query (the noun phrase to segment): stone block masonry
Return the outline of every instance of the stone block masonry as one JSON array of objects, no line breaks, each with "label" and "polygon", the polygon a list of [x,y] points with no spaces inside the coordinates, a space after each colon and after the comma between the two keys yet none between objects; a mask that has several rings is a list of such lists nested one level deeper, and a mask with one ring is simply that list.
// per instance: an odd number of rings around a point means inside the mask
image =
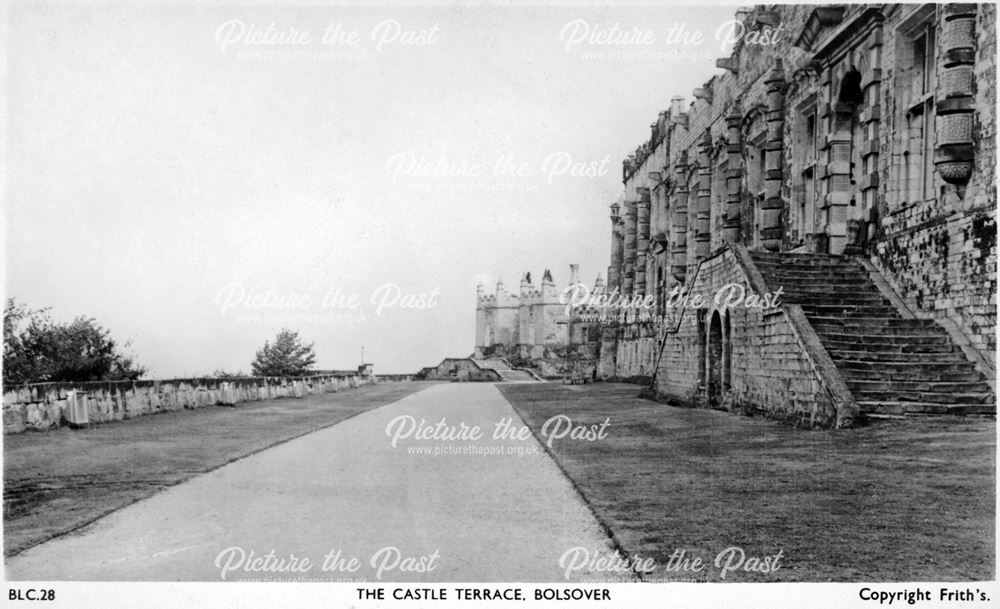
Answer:
[{"label": "stone block masonry", "polygon": [[846,425],[855,410],[862,416],[993,413],[996,339],[996,6],[989,4],[758,5],[737,12],[745,36],[715,66],[723,69],[693,92],[693,103],[675,95],[652,126],[650,137],[622,162],[622,194],[609,206],[612,242],[607,291],[652,297],[659,313],[669,313],[663,303],[676,288],[698,293],[732,280],[759,291],[743,273],[755,269],[786,290],[781,308],[767,315],[757,311],[686,310],[681,322],[649,324],[638,320],[603,328],[598,372],[605,379],[647,380],[651,370],[659,397],[709,407],[760,411],[807,425]]}]

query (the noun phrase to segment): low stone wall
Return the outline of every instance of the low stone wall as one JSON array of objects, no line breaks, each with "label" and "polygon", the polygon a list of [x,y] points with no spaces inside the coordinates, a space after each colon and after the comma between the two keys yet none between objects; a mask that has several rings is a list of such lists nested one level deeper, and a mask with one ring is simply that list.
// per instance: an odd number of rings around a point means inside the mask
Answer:
[{"label": "low stone wall", "polygon": [[65,425],[100,423],[128,419],[154,413],[219,405],[232,405],[243,402],[288,397],[301,397],[309,394],[338,391],[385,380],[410,380],[411,375],[364,376],[357,374],[346,374],[294,378],[260,377],[221,379],[187,379],[68,383],[40,383],[5,389],[3,397],[3,433],[20,433],[27,430],[42,431]]},{"label": "low stone wall", "polygon": [[375,375],[375,382],[395,382],[419,380],[418,378],[418,374],[414,373],[415,374],[383,374]]}]

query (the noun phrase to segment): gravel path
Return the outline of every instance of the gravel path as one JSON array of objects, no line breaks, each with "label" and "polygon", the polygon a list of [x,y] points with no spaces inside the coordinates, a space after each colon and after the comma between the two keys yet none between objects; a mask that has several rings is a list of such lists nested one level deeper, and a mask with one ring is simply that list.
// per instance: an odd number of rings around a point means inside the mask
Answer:
[{"label": "gravel path", "polygon": [[[560,558],[569,548],[582,547],[592,556],[612,554],[610,542],[564,476],[535,439],[493,439],[494,427],[508,416],[516,429],[524,424],[493,384],[439,384],[334,426],[282,444],[179,485],[119,511],[75,533],[44,543],[7,561],[7,578],[18,580],[106,580],[207,581],[232,580],[413,581],[446,582],[455,581],[539,582],[567,580]],[[454,433],[477,426],[483,431],[480,439],[418,439],[406,429],[423,418],[431,428],[444,419],[446,431]],[[570,580],[622,577],[610,572],[592,573],[583,567],[570,574]],[[393,447],[387,428],[394,419],[401,436]]]}]

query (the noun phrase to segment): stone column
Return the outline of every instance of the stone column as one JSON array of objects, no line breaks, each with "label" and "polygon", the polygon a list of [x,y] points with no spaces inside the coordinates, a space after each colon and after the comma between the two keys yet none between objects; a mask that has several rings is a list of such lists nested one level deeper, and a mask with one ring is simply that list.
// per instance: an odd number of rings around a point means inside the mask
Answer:
[{"label": "stone column", "polygon": [[700,261],[707,257],[710,249],[711,187],[712,174],[711,157],[712,142],[710,132],[706,130],[699,142],[698,189],[697,194],[697,206],[695,236],[695,260]]},{"label": "stone column", "polygon": [[782,59],[777,59],[774,67],[765,79],[765,85],[767,92],[767,140],[764,151],[765,157],[765,173],[764,178],[765,198],[762,204],[761,231],[762,246],[769,251],[779,251],[784,237],[784,229],[785,203],[781,196],[781,188],[783,176],[784,119],[785,115],[784,107],[786,83]]},{"label": "stone column", "polygon": [[741,122],[742,118],[741,105],[738,99],[733,105],[731,112],[726,116],[727,132],[727,147],[728,159],[726,181],[727,186],[726,201],[726,209],[723,230],[723,239],[731,243],[737,243],[742,241],[740,233],[741,225],[740,211],[741,203],[742,164],[743,157],[742,152]]},{"label": "stone column", "polygon": [[864,83],[866,104],[859,114],[859,120],[865,139],[861,146],[860,155],[861,160],[860,175],[857,186],[860,192],[863,215],[858,219],[857,234],[854,240],[850,240],[850,226],[848,231],[849,237],[843,253],[858,255],[863,253],[863,243],[873,239],[877,225],[877,209],[876,202],[879,184],[879,156],[881,93],[881,69],[883,38],[882,27],[877,27],[872,32],[867,43],[869,63],[872,67],[870,80]]},{"label": "stone column", "polygon": [[638,187],[636,191],[639,197],[637,204],[637,257],[635,271],[635,293],[645,295],[647,287],[646,271],[647,267],[650,232],[650,215],[651,197],[649,187]]},{"label": "stone column", "polygon": [[837,95],[833,85],[834,77],[830,68],[825,68],[822,75],[821,82],[823,99],[828,100],[823,106],[824,117],[828,125],[828,134],[824,143],[825,163],[821,169],[819,177],[826,183],[826,193],[821,204],[825,221],[828,252],[832,254],[842,254],[847,244],[847,211],[853,190],[851,182],[851,124],[856,107],[850,103],[836,101]]},{"label": "stone column", "polygon": [[680,282],[684,282],[686,276],[687,260],[687,233],[688,229],[687,216],[688,201],[689,195],[687,181],[688,161],[686,152],[682,152],[675,165],[676,183],[672,208],[672,228],[673,232],[671,262],[673,276]]},{"label": "stone column", "polygon": [[936,102],[936,141],[934,162],[938,172],[944,180],[952,184],[963,185],[969,180],[974,166],[974,120],[975,112],[973,92],[974,88],[974,67],[976,51],[976,18],[977,4],[947,4],[939,6],[944,15],[940,45],[943,51],[939,56],[939,97]]}]

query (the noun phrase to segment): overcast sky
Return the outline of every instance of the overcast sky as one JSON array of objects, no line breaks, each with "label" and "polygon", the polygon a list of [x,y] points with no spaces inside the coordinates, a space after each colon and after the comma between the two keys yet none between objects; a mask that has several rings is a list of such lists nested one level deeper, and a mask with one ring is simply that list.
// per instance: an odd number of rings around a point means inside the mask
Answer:
[{"label": "overcast sky", "polygon": [[[530,269],[537,282],[548,267],[560,286],[568,282],[568,264],[579,263],[586,283],[607,271],[610,243],[609,205],[621,192],[621,159],[649,136],[649,125],[677,93],[686,96],[716,73],[714,59],[723,55],[716,31],[736,10],[720,6],[416,8],[115,6],[41,7],[19,3],[7,15],[8,160],[5,257],[7,294],[35,308],[51,307],[54,318],[92,316],[123,340],[154,377],[194,376],[222,369],[247,371],[256,349],[285,325],[315,342],[320,368],[354,368],[364,353],[380,372],[407,372],[473,351],[476,284],[483,280],[491,291],[499,275],[515,290],[522,272]],[[678,27],[704,35],[702,44],[676,42]]]}]

